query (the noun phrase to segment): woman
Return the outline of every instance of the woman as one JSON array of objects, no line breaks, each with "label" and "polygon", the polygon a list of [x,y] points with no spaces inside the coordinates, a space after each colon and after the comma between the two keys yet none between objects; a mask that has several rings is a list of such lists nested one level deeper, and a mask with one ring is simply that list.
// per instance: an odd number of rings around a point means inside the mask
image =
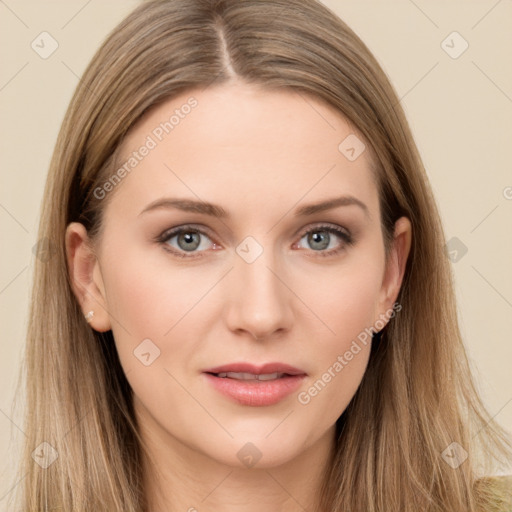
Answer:
[{"label": "woman", "polygon": [[510,440],[486,412],[474,388],[459,331],[449,263],[444,253],[444,234],[430,186],[396,94],[369,50],[341,20],[315,0],[146,1],[124,20],[104,42],[84,74],[64,120],[51,165],[39,232],[56,251],[51,260],[37,263],[27,348],[28,407],[21,504],[23,510],[167,511],[184,510],[450,511],[507,510],[507,481],[483,478],[495,461],[510,462]]}]

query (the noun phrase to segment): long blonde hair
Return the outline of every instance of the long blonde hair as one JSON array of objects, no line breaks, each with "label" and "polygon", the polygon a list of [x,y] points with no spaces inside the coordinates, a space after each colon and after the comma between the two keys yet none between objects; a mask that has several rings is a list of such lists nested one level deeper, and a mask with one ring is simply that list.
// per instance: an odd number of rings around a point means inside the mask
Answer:
[{"label": "long blonde hair", "polygon": [[[500,505],[485,485],[478,485],[477,463],[510,462],[510,442],[506,434],[488,415],[475,389],[459,331],[450,264],[445,252],[443,228],[426,174],[396,93],[374,57],[354,32],[330,10],[315,0],[151,0],[140,5],[115,28],[96,53],[82,77],[65,116],[52,159],[42,205],[39,238],[50,245],[49,258],[36,259],[24,370],[27,389],[25,431],[27,435],[21,467],[20,502],[23,511],[106,511],[143,512],[147,506],[141,471],[144,449],[132,408],[132,393],[117,356],[111,332],[101,334],[89,328],[71,288],[64,243],[65,227],[72,221],[82,222],[93,238],[99,231],[106,200],[97,199],[93,191],[113,174],[117,149],[130,129],[151,108],[184,91],[237,79],[269,89],[288,89],[320,99],[336,109],[363,135],[374,156],[386,249],[392,239],[394,222],[403,214],[412,221],[413,241],[399,300],[402,309],[374,342],[368,368],[356,395],[337,422],[337,443],[325,475],[321,511],[338,512],[440,511],[473,512]],[[455,469],[444,461],[442,454],[454,441],[468,453],[468,459]],[[45,441],[46,457],[59,457],[45,469],[35,463],[31,453]]]}]

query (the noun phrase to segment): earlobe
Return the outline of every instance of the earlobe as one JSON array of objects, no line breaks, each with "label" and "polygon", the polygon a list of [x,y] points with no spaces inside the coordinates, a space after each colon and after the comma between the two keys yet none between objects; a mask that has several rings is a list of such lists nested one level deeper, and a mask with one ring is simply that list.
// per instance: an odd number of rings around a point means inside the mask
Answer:
[{"label": "earlobe", "polygon": [[70,281],[72,289],[82,309],[85,319],[94,330],[104,332],[111,329],[103,282],[98,260],[88,236],[87,231],[81,223],[73,222],[66,227],[65,242]]}]

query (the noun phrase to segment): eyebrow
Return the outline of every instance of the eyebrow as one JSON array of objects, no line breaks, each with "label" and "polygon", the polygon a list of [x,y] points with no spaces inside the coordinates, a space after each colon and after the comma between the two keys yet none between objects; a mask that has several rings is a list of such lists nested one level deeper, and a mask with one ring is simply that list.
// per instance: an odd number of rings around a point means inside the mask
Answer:
[{"label": "eyebrow", "polygon": [[[161,198],[152,202],[139,213],[139,216],[147,212],[160,209],[176,209],[187,212],[196,213],[212,216],[218,218],[229,218],[228,212],[220,206],[207,202],[188,199],[170,198]],[[359,206],[370,220],[369,208],[363,202],[353,196],[345,195],[318,202],[301,206],[295,210],[295,216],[300,217],[308,216],[317,213],[343,206]]]}]

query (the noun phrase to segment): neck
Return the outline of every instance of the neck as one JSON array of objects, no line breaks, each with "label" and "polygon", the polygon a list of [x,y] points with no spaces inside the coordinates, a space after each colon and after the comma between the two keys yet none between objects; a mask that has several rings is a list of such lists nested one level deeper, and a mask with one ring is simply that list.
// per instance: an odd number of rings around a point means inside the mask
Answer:
[{"label": "neck", "polygon": [[328,430],[325,435],[292,459],[262,468],[254,467],[250,468],[226,465],[183,443],[157,426],[145,423],[141,429],[141,435],[147,446],[147,453],[144,458],[144,483],[149,506],[147,512],[232,512],[299,512],[319,510],[321,487],[334,445],[334,427]]}]

